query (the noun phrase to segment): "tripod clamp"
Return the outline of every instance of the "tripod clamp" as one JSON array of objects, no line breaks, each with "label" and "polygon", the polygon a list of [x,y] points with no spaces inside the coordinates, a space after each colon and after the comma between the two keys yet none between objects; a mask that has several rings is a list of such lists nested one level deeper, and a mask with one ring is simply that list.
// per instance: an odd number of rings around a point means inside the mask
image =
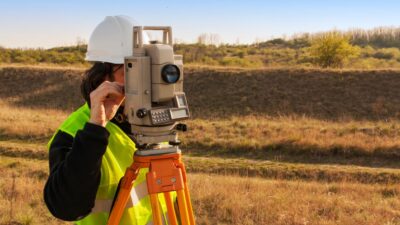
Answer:
[{"label": "tripod clamp", "polygon": [[[111,212],[107,225],[118,225],[130,195],[131,190],[134,182],[139,173],[139,169],[148,168],[149,171],[146,176],[147,187],[151,202],[153,221],[154,225],[162,225],[162,213],[158,198],[158,193],[163,193],[167,207],[167,213],[169,221],[171,225],[195,225],[193,210],[187,185],[187,181],[185,168],[181,158],[181,151],[178,146],[171,146],[164,148],[145,149],[147,150],[140,149],[135,152],[133,162],[131,166],[127,168],[125,175],[122,179],[120,189],[114,206]],[[179,213],[175,212],[174,204],[171,195],[172,191],[176,191]],[[177,222],[179,218],[180,223]]]}]

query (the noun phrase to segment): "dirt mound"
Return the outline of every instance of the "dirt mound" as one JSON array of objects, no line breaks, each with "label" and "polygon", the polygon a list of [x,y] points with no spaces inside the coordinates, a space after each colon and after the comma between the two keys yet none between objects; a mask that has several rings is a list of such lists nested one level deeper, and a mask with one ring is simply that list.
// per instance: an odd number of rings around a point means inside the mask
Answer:
[{"label": "dirt mound", "polygon": [[74,109],[78,106],[83,103],[80,93],[80,89],[79,85],[83,71],[77,70],[50,69],[32,68],[17,68],[12,67],[8,68],[0,68],[0,98],[12,104],[20,107],[41,108],[54,108],[72,111]]},{"label": "dirt mound", "polygon": [[265,114],[273,116],[280,115],[297,115],[325,119],[340,119],[344,118],[361,119],[379,119],[398,118],[400,110],[400,71],[334,71],[312,70],[269,70],[228,72],[208,70],[190,70],[186,75],[186,82],[185,86],[193,112],[197,116],[225,116],[235,114]]},{"label": "dirt mound", "polygon": [[[304,116],[330,120],[345,119],[369,120],[398,118],[400,114],[400,71],[342,71],[308,70],[247,70],[229,71],[206,69],[186,69],[185,74],[185,89],[192,112],[195,117],[222,117],[249,114],[260,114],[273,116],[282,115],[291,115]],[[0,97],[10,103],[20,106],[46,108],[56,108],[71,111],[83,103],[79,90],[79,86],[83,70],[24,68],[11,68],[0,68]]]}]

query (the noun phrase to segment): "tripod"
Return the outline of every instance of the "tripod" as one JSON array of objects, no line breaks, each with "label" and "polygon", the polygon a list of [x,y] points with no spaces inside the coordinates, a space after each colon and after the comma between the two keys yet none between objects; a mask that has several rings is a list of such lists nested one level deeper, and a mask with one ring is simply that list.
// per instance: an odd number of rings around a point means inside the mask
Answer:
[{"label": "tripod", "polygon": [[[121,181],[119,192],[109,218],[107,225],[118,225],[122,216],[123,212],[128,201],[133,184],[138,174],[140,169],[149,168],[149,171],[146,175],[147,187],[150,198],[153,220],[154,225],[163,225],[161,207],[158,200],[158,193],[163,193],[166,202],[168,219],[171,225],[195,225],[193,212],[189,193],[186,181],[186,173],[184,165],[181,159],[181,153],[177,146],[169,148],[163,149],[137,150],[134,155],[134,159],[132,165],[128,167]],[[171,195],[171,191],[176,191],[179,213],[176,212],[174,206]],[[179,224],[177,215],[179,217]]]}]

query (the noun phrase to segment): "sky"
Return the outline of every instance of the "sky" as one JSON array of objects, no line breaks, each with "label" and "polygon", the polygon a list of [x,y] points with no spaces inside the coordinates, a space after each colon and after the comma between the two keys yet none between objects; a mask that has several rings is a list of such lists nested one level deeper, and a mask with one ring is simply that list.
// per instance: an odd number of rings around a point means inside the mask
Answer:
[{"label": "sky", "polygon": [[319,0],[204,0],[200,1],[188,0],[129,0],[80,0],[1,0],[0,5],[0,46],[10,48],[49,48],[59,46],[73,45],[79,41],[88,41],[92,30],[108,15],[127,15],[133,18],[142,25],[149,25],[172,26],[175,40],[186,43],[196,42],[199,35],[204,33],[217,34],[223,43],[250,43],[282,37],[289,37],[295,34],[306,32],[319,32],[333,29],[346,30],[356,28],[369,29],[382,26],[393,27],[400,27],[400,1],[396,0]]}]

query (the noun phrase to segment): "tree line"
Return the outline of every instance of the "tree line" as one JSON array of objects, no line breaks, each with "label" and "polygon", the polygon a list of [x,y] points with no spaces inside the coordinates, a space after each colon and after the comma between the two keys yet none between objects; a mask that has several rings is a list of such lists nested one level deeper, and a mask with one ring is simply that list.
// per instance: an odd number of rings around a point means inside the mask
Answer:
[{"label": "tree line", "polygon": [[[193,64],[219,66],[252,67],[297,66],[312,67],[310,66],[327,67],[385,68],[400,68],[400,28],[388,27],[381,27],[370,30],[354,29],[347,31],[332,31],[317,33],[305,33],[294,35],[289,38],[279,38],[251,44],[230,44],[222,43],[218,35],[214,34],[203,34],[199,36],[197,43],[190,44],[178,43],[174,45],[175,53],[183,55],[185,64]],[[81,43],[74,46],[62,47],[47,49],[16,49],[0,48],[0,63],[14,63],[35,64],[42,63],[68,65],[80,64],[84,65],[88,64],[84,59],[87,46]]]}]

